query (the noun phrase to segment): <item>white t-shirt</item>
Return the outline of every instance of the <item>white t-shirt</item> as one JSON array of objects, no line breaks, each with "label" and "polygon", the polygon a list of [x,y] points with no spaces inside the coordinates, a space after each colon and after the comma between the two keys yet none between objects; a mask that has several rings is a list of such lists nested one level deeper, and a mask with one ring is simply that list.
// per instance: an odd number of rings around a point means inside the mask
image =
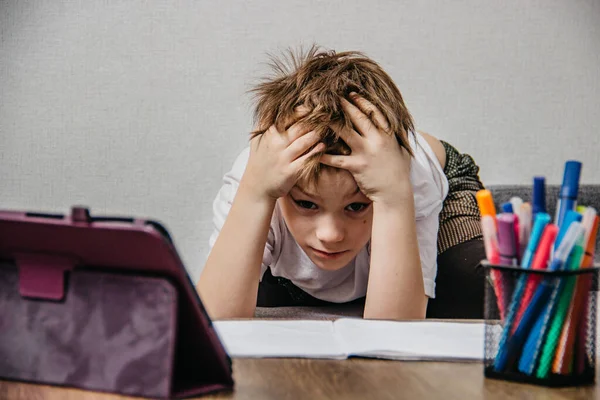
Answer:
[{"label": "white t-shirt", "polygon": [[[261,267],[261,279],[268,266],[274,276],[287,278],[297,286],[316,298],[330,302],[345,303],[366,295],[370,261],[370,252],[369,245],[365,246],[349,264],[337,271],[329,271],[318,268],[299,246],[289,231],[283,219],[280,208],[276,205],[273,215]],[[435,298],[435,280],[437,272],[437,237],[439,224],[438,219],[443,203],[448,191],[448,181],[439,162],[430,146],[419,133],[409,137],[409,142],[414,154],[411,162],[410,179],[413,187],[417,236],[426,296]],[[249,148],[245,148],[237,158],[231,170],[224,177],[224,184],[219,191],[213,203],[213,219],[214,229],[209,242],[211,250],[229,212],[249,157]]]}]

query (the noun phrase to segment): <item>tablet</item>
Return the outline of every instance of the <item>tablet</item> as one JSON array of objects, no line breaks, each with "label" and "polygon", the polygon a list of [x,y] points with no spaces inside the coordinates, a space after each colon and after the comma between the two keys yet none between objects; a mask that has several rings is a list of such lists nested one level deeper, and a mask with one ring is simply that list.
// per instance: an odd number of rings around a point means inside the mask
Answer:
[{"label": "tablet", "polygon": [[[0,286],[0,337],[0,377],[12,379],[79,387],[86,389],[165,398],[193,396],[217,390],[231,389],[233,385],[231,362],[185,269],[167,230],[163,225],[153,220],[124,217],[92,216],[88,208],[76,206],[66,215],[11,211],[0,211]],[[72,372],[60,375],[52,365],[64,366],[75,364]],[[147,348],[139,358],[133,353],[144,344]],[[131,357],[127,370],[123,358]],[[120,326],[111,331],[109,325]],[[136,307],[143,304],[143,313]],[[165,334],[158,335],[159,327]]]}]

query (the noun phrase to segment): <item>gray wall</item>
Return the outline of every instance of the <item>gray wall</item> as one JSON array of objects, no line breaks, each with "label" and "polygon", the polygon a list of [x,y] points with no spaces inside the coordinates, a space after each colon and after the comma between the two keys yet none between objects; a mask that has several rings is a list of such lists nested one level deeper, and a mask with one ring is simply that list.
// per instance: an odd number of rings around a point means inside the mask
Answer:
[{"label": "gray wall", "polygon": [[600,119],[600,0],[409,1],[268,1],[126,1],[106,5],[104,1],[0,1],[0,208],[66,211],[71,204],[89,204],[94,212],[156,217],[167,223],[195,280],[203,266],[211,224],[211,202],[231,161],[245,145],[251,125],[251,103],[246,91],[265,70],[265,53],[314,42],[338,50],[362,50],[383,65],[399,85],[419,128],[450,142],[477,158],[484,183],[528,183],[534,174],[545,174],[551,183],[560,183],[564,160],[574,158],[584,161],[583,182],[600,183],[599,133]]}]

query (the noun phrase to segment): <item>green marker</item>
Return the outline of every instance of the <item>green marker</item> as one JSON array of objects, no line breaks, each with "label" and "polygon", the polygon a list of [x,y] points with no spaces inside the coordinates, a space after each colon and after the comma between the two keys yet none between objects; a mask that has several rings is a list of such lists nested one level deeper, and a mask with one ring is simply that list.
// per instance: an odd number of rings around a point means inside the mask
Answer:
[{"label": "green marker", "polygon": [[[560,295],[558,306],[544,344],[538,368],[536,372],[536,377],[542,379],[547,378],[553,362],[557,345],[559,341],[565,319],[570,307],[577,278],[576,276],[561,277],[565,280],[564,285],[564,289]],[[579,268],[584,251],[583,246],[583,235],[581,235],[573,248],[567,270],[576,270]]]}]

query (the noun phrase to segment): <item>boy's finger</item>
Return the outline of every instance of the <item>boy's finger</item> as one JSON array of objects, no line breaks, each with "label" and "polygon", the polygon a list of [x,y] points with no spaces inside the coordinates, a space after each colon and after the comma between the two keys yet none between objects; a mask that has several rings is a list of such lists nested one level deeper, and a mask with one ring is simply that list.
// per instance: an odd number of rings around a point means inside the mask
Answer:
[{"label": "boy's finger", "polygon": [[302,155],[312,146],[320,140],[320,138],[316,131],[310,131],[290,143],[285,150],[288,155],[289,159],[293,161]]},{"label": "boy's finger", "polygon": [[311,128],[305,124],[301,121],[293,124],[287,131],[287,136],[289,143],[292,143],[301,137],[307,134],[311,131]]},{"label": "boy's finger", "polygon": [[292,163],[293,168],[299,169],[309,158],[318,153],[324,151],[326,147],[324,143],[318,143],[313,149],[306,154],[298,158],[294,161]]},{"label": "boy's finger", "polygon": [[373,123],[368,116],[363,113],[359,108],[342,97],[341,102],[342,107],[345,112],[349,117],[352,123],[356,128],[361,135],[367,138],[371,130],[375,127]]},{"label": "boy's finger", "polygon": [[301,105],[294,108],[294,114],[291,119],[287,122],[285,126],[285,130],[287,131],[293,126],[310,114],[311,110],[307,107],[303,105]]},{"label": "boy's finger", "polygon": [[340,123],[330,124],[330,127],[353,151],[358,150],[362,147],[362,140],[365,140],[353,129],[345,129]]},{"label": "boy's finger", "polygon": [[351,171],[352,167],[352,163],[351,156],[340,155],[322,154],[320,160],[321,163],[329,166],[337,168],[344,169]]},{"label": "boy's finger", "polygon": [[381,111],[373,104],[363,97],[354,92],[350,92],[350,98],[355,105],[368,117],[376,124],[378,128],[385,132],[389,132],[389,124],[387,120]]}]

